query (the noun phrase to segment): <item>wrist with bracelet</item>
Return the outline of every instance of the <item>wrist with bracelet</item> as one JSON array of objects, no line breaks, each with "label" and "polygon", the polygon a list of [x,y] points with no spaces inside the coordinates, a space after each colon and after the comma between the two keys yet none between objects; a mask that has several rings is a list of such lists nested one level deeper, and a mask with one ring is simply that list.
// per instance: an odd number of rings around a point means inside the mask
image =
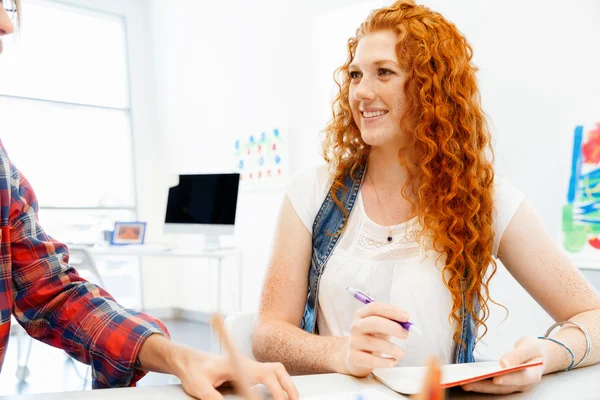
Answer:
[{"label": "wrist with bracelet", "polygon": [[[577,367],[585,362],[589,356],[591,349],[591,339],[587,330],[577,323],[570,321],[562,321],[556,323],[549,327],[543,336],[539,336],[538,339],[548,340],[559,345],[568,351],[571,358],[571,362],[569,366],[564,371],[568,371],[572,369]],[[567,324],[571,325],[577,328],[585,335],[586,341],[586,351],[583,357],[579,362],[575,363],[575,358],[574,354],[570,348],[563,343],[555,339],[549,337],[555,328],[560,327]]]}]

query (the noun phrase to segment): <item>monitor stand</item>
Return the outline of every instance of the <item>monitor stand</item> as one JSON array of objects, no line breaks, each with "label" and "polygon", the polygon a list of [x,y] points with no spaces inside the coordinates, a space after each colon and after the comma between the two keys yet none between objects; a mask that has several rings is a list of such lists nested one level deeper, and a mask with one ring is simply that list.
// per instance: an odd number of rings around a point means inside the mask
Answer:
[{"label": "monitor stand", "polygon": [[221,248],[220,241],[220,236],[218,235],[204,235],[204,245],[203,249],[206,250],[217,250]]}]

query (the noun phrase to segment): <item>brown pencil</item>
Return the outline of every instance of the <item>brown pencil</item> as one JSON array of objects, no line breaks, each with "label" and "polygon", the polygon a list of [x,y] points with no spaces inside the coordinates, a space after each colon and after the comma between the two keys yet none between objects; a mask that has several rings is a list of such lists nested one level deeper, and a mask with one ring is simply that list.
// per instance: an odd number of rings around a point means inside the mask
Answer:
[{"label": "brown pencil", "polygon": [[441,386],[441,371],[438,359],[434,357],[429,360],[426,374],[421,393],[415,396],[411,397],[414,400],[444,400],[445,394]]}]

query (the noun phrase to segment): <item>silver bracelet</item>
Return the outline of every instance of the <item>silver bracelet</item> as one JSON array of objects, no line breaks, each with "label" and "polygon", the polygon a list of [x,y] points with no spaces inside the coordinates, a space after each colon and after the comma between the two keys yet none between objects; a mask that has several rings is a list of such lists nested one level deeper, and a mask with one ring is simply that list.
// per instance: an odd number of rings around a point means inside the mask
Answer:
[{"label": "silver bracelet", "polygon": [[586,361],[591,351],[591,339],[587,330],[577,323],[570,321],[562,321],[554,324],[548,328],[544,336],[546,338],[550,337],[549,336],[556,327],[561,327],[566,324],[569,324],[574,326],[581,330],[585,336],[586,340],[586,351],[584,357],[577,363],[570,368],[575,368]]}]

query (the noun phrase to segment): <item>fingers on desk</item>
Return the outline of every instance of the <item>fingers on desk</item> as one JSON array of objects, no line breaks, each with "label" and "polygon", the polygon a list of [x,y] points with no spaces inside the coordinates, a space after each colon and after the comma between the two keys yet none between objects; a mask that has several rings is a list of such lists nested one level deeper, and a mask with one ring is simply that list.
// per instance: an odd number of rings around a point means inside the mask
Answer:
[{"label": "fingers on desk", "polygon": [[525,391],[529,389],[531,385],[524,386],[506,385],[500,385],[494,384],[492,379],[475,382],[462,386],[463,390],[467,391],[471,391],[479,393],[492,394],[508,394],[517,392],[521,392]]}]

